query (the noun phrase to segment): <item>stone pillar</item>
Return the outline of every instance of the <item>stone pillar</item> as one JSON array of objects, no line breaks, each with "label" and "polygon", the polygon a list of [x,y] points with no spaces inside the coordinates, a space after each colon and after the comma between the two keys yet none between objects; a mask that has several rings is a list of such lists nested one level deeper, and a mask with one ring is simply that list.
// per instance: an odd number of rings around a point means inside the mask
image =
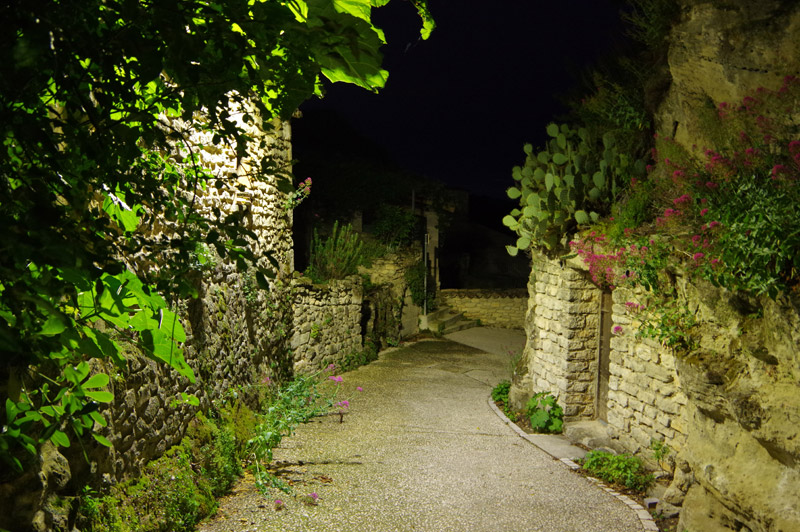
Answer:
[{"label": "stone pillar", "polygon": [[512,394],[512,401],[515,407],[522,408],[525,402],[533,393],[550,392],[558,398],[558,402],[564,409],[566,421],[586,420],[594,417],[595,382],[597,370],[598,320],[600,290],[587,280],[581,272],[542,255],[533,255],[533,273],[529,282],[530,305],[526,322],[527,343],[523,357],[527,361],[528,373],[519,379]]}]

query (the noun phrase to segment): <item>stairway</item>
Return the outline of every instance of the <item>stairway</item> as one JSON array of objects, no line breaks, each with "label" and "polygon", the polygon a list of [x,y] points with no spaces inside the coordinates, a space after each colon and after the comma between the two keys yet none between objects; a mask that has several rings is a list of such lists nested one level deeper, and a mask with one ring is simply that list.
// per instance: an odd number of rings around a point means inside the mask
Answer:
[{"label": "stairway", "polygon": [[443,335],[462,330],[478,326],[478,320],[471,320],[464,317],[463,313],[454,310],[448,307],[444,307],[422,316],[420,329],[426,329],[434,333],[439,333]]}]

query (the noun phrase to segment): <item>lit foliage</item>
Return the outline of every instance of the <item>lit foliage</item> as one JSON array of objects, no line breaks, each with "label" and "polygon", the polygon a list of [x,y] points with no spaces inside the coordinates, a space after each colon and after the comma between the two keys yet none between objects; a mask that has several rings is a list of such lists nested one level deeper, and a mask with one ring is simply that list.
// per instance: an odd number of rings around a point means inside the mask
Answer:
[{"label": "lit foliage", "polygon": [[546,129],[550,139],[541,151],[535,152],[530,143],[523,148],[527,155],[524,166],[513,168],[512,177],[518,183],[507,191],[509,198],[519,200],[520,206],[503,219],[503,223],[519,235],[515,246],[506,246],[511,256],[532,247],[549,250],[558,249],[564,236],[570,233],[579,225],[597,221],[607,211],[619,192],[631,178],[644,172],[644,163],[632,160],[628,155],[617,150],[614,136],[610,132],[597,139],[588,129],[573,129],[566,125],[549,124]]},{"label": "lit foliage", "polygon": [[[253,123],[259,114],[267,128],[271,117],[288,117],[305,98],[320,91],[320,75],[373,90],[383,87],[388,73],[380,68],[383,33],[370,24],[371,8],[385,5],[389,0],[146,1],[92,0],[79,1],[5,3],[0,12],[6,30],[0,38],[0,135],[4,144],[0,161],[0,349],[5,364],[0,377],[8,380],[0,447],[0,457],[19,470],[22,448],[32,454],[42,440],[68,446],[70,430],[79,435],[104,422],[96,403],[111,401],[110,393],[100,391],[108,378],[93,376],[87,360],[111,359],[119,366],[125,366],[120,340],[136,343],[151,358],[168,364],[191,380],[193,376],[181,353],[184,331],[164,300],[196,293],[187,272],[196,260],[193,252],[204,243],[241,268],[258,263],[248,244],[255,235],[243,226],[244,211],[204,218],[195,211],[196,194],[206,186],[224,186],[223,180],[197,165],[197,149],[189,140],[191,130],[209,131],[215,145],[232,147],[240,158],[248,156],[248,137],[237,124],[234,110],[242,110],[244,123]],[[273,162],[265,159],[250,177],[251,181],[282,173]],[[136,268],[122,259],[141,251],[161,268]],[[423,38],[434,27],[422,0],[414,2],[423,20]],[[264,288],[268,271],[260,267],[255,276]],[[171,229],[156,236],[154,229],[165,224]]]}]

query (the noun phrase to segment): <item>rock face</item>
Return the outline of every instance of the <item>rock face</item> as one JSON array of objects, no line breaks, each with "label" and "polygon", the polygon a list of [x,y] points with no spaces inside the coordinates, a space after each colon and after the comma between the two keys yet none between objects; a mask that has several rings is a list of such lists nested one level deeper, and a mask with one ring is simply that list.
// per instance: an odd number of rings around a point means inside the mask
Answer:
[{"label": "rock face", "polygon": [[672,31],[668,57],[672,86],[656,117],[659,133],[673,137],[686,147],[705,145],[702,121],[704,110],[712,109],[723,102],[741,102],[744,97],[760,87],[775,89],[779,88],[784,75],[800,75],[800,4],[794,0],[704,0],[679,0],[684,15]]},{"label": "rock face", "polygon": [[[689,400],[684,410],[686,442],[678,458],[688,469],[675,477],[669,502],[684,506],[678,530],[726,531],[731,530],[772,531],[800,530],[800,339],[800,322],[797,300],[777,301],[740,298],[712,287],[686,285],[687,302],[697,308],[700,321],[700,349],[675,361],[681,389]],[[784,76],[800,74],[800,3],[793,0],[725,1],[678,0],[684,13],[672,32],[668,58],[673,84],[657,115],[660,134],[671,136],[687,148],[705,146],[703,116],[723,102],[737,103],[760,88],[778,89]]]},{"label": "rock face", "polygon": [[685,357],[678,358],[677,367],[682,389],[688,398],[686,443],[680,455],[691,470],[693,478],[685,495],[680,529],[718,531],[748,529],[754,531],[800,530],[800,401],[800,312],[797,301],[760,299],[744,300],[725,291],[699,284],[686,287],[690,300],[698,303],[700,348]]}]

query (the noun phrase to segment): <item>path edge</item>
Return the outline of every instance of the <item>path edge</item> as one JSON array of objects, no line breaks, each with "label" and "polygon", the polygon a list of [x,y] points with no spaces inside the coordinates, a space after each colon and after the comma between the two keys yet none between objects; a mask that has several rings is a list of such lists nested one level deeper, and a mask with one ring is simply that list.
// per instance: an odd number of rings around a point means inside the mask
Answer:
[{"label": "path edge", "polygon": [[[625,504],[636,514],[641,523],[643,531],[650,532],[659,532],[659,529],[649,511],[648,511],[637,502],[627,496],[616,491],[602,482],[601,480],[591,477],[585,477],[593,484]],[[532,437],[520,428],[503,413],[489,396],[487,403],[497,416],[519,436],[552,457],[573,471],[578,470],[580,467],[576,462],[569,458],[560,457],[554,454],[547,449],[536,443]]]}]

